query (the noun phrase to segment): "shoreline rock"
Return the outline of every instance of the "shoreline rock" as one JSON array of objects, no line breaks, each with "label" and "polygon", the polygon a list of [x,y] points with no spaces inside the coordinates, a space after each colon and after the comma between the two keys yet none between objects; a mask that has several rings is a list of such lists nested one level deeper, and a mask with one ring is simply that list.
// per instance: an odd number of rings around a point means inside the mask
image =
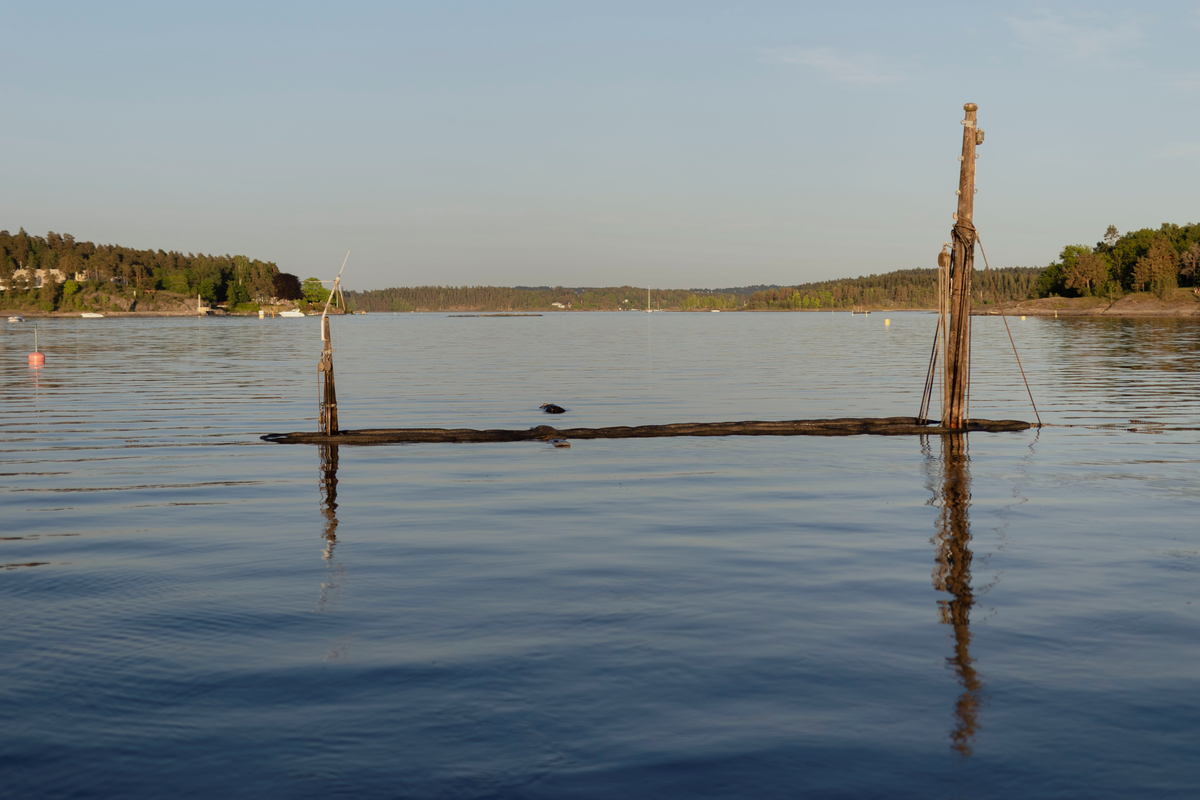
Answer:
[{"label": "shoreline rock", "polygon": [[[1184,318],[1200,317],[1200,297],[1180,291],[1176,296],[1163,300],[1154,295],[1145,293],[1130,294],[1111,303],[1105,298],[1068,298],[1052,297],[1004,305],[1004,313],[1008,316],[1089,317],[1139,317]],[[995,305],[973,307],[972,312],[974,316],[999,316],[999,311]]]}]

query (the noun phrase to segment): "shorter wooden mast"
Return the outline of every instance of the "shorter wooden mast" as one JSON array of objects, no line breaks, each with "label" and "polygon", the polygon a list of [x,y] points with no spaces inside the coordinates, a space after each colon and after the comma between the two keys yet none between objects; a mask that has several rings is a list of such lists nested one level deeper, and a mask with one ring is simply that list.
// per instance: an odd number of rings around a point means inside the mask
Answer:
[{"label": "shorter wooden mast", "polygon": [[319,431],[326,435],[335,435],[339,433],[336,393],[334,377],[330,328],[328,313],[332,300],[340,293],[340,279],[349,255],[348,251],[342,267],[334,281],[320,321],[322,346],[322,352],[318,366],[320,408],[319,413]]}]

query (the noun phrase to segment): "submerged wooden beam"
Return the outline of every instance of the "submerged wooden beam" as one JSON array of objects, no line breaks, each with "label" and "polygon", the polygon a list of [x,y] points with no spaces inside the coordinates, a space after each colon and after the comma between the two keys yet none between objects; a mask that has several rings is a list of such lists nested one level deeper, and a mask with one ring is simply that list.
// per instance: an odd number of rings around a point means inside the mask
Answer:
[{"label": "submerged wooden beam", "polygon": [[429,428],[349,430],[332,435],[316,432],[302,432],[267,434],[261,439],[274,443],[331,445],[421,443],[466,443],[601,439],[622,439],[695,436],[782,436],[931,435],[952,433],[1024,431],[1033,427],[1030,423],[1017,420],[969,420],[964,427],[954,429],[923,424],[915,417],[891,417],[887,418],[849,418],[781,421],[754,421],[605,427],[599,428],[556,428],[545,425],[523,430],[499,429],[484,430]]}]

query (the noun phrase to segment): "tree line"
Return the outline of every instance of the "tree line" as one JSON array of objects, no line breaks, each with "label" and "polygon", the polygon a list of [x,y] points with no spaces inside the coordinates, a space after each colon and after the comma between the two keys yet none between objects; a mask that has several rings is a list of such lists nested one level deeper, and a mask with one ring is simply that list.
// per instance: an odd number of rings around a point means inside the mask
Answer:
[{"label": "tree line", "polygon": [[1200,264],[1200,223],[1180,225],[1165,222],[1159,229],[1145,228],[1121,235],[1115,225],[1109,225],[1102,239],[1093,246],[1078,244],[1064,247],[1056,260],[1044,270],[1038,281],[1038,296],[1045,297],[1054,295],[1066,297],[1095,296],[1114,297],[1130,292],[1152,291],[1161,298],[1165,298],[1181,285],[1197,287],[1197,268]]},{"label": "tree line", "polygon": [[[801,284],[791,287],[782,287],[756,292],[749,297],[744,308],[767,310],[802,310],[888,307],[926,309],[937,307],[937,268],[899,270],[882,274]],[[1035,267],[1007,267],[993,270],[990,275],[977,272],[972,288],[975,301],[980,304],[994,303],[997,294],[1003,303],[1033,298],[1042,269]]]},{"label": "tree line", "polygon": [[[199,296],[210,303],[227,303],[232,306],[266,302],[272,299],[300,299],[300,283],[296,276],[281,272],[276,264],[240,255],[208,255],[159,250],[143,250],[117,245],[77,241],[72,235],[49,232],[44,236],[31,236],[22,228],[15,234],[0,230],[0,285],[9,304],[35,299],[44,310],[53,310],[74,293],[89,287],[117,294],[128,291],[164,290],[192,297]],[[38,288],[36,278],[38,270],[59,270],[67,280],[61,281],[45,279]]]},{"label": "tree line", "polygon": [[[344,292],[349,309],[371,312],[447,311],[541,311],[570,310],[641,311],[647,309],[647,288],[627,286],[616,287],[578,287],[421,286]],[[657,289],[650,292],[649,309],[678,310],[709,308],[732,309],[741,307],[743,299],[731,294],[717,293],[704,290],[671,290]]]},{"label": "tree line", "polygon": [[[792,310],[847,309],[855,307],[935,308],[937,304],[936,269],[911,269],[876,275],[779,287],[753,287],[720,289],[652,290],[649,308],[659,310]],[[370,312],[463,311],[645,310],[646,289],[630,286],[597,288],[461,286],[416,286],[364,291],[345,292],[350,309]],[[981,305],[994,302],[991,280],[1004,303],[1035,298],[1038,279],[1044,270],[1034,267],[1014,267],[994,270],[990,279],[977,281],[976,298]]]},{"label": "tree line", "polygon": [[[28,235],[22,228],[16,235],[0,230],[0,294],[8,305],[34,303],[49,311],[59,307],[74,293],[85,287],[112,293],[160,289],[235,307],[285,299],[321,304],[328,293],[314,277],[302,282],[273,263],[238,255],[212,255],[149,250],[77,241],[69,234]],[[1012,302],[1047,296],[1118,296],[1127,292],[1153,291],[1163,298],[1181,285],[1196,287],[1200,253],[1200,224],[1177,225],[1165,223],[1158,229],[1146,228],[1121,235],[1111,224],[1096,246],[1068,245],[1048,267],[1005,267],[977,276],[974,287],[975,303]],[[648,308],[659,310],[808,310],[862,308],[933,308],[937,305],[936,268],[899,270],[887,273],[785,286],[755,286],[718,289],[651,290]],[[461,311],[646,310],[646,288],[625,285],[617,287],[561,287],[421,286],[345,292],[348,309],[372,312]],[[36,271],[57,269],[69,279],[61,283],[49,279],[35,286]]]}]

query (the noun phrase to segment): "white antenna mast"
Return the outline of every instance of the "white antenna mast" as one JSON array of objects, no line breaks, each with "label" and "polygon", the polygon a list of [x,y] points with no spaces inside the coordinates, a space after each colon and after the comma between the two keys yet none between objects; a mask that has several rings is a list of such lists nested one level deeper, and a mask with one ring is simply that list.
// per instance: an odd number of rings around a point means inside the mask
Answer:
[{"label": "white antenna mast", "polygon": [[333,299],[339,293],[340,280],[342,273],[347,262],[350,250],[348,250],[342,266],[334,281],[322,315],[321,330],[321,340],[326,342],[325,330],[327,314],[331,303]]}]

